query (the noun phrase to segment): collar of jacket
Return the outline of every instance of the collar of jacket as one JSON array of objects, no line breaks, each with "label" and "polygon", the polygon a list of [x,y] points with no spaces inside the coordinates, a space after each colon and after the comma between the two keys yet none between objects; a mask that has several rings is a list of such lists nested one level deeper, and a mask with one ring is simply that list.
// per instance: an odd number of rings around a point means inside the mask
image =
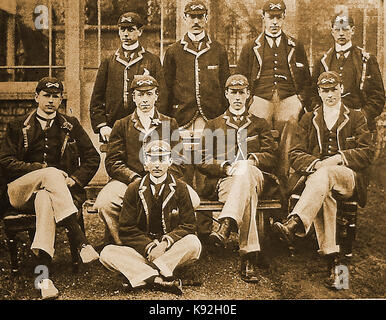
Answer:
[{"label": "collar of jacket", "polygon": [[122,64],[127,68],[128,68],[139,61],[143,59],[143,55],[145,52],[145,51],[144,47],[140,44],[139,44],[138,48],[133,51],[134,52],[134,56],[131,58],[126,58],[124,55],[122,47],[118,48],[115,53],[115,57],[116,61]]},{"label": "collar of jacket", "polygon": [[196,51],[195,47],[193,44],[192,40],[189,38],[187,32],[184,36],[180,41],[183,46],[183,50],[184,50],[196,56],[197,58],[209,50],[211,46],[210,46],[212,42],[208,34],[206,33],[204,38],[202,40],[203,45],[202,43],[201,49],[200,51]]},{"label": "collar of jacket", "polygon": [[[320,154],[322,151],[322,142],[321,129],[323,126],[324,117],[323,114],[323,108],[324,107],[320,106],[314,110],[313,115],[312,122],[315,128],[317,133],[318,143],[320,151]],[[346,107],[342,102],[339,115],[337,122],[337,136],[338,150],[341,151],[339,138],[339,134],[340,132],[347,123],[349,120],[349,115],[350,111],[348,107]]]},{"label": "collar of jacket", "polygon": [[[263,69],[261,68],[263,60],[262,58],[263,54],[265,39],[265,32],[263,32],[259,34],[260,35],[256,38],[255,43],[253,50],[254,52],[258,61],[260,67],[258,73],[256,80],[260,78],[261,71]],[[296,44],[294,39],[288,36],[283,32],[282,31],[281,35],[283,43],[284,44],[286,43],[288,47],[287,51],[288,53],[287,60],[290,66],[290,62],[292,57],[295,50]]]},{"label": "collar of jacket", "polygon": [[245,112],[242,115],[244,118],[241,123],[241,125],[240,127],[233,122],[233,117],[234,115],[230,112],[229,108],[228,108],[223,115],[223,119],[227,120],[226,121],[226,125],[227,125],[237,130],[242,130],[248,127],[252,122],[250,119],[250,115],[246,108]]},{"label": "collar of jacket", "polygon": [[[35,129],[36,129],[36,124],[34,120],[36,116],[37,111],[36,109],[30,113],[27,117],[23,123],[23,129],[22,127],[23,137],[23,145],[26,150],[29,146],[29,142],[31,139]],[[61,130],[61,139],[63,142],[61,155],[62,157],[67,142],[70,131],[73,129],[73,125],[69,122],[67,120],[63,115],[58,112],[56,118],[58,119]]]},{"label": "collar of jacket", "polygon": [[[149,227],[149,208],[152,200],[152,192],[150,186],[150,181],[149,174],[146,174],[142,179],[140,183],[138,193],[140,198],[143,205],[146,216],[147,226],[147,231]],[[164,181],[165,187],[162,197],[163,198],[162,209],[162,224],[164,233],[168,232],[165,221],[164,213],[164,209],[174,194],[176,190],[176,182],[174,176],[168,173],[166,180]]]},{"label": "collar of jacket", "polygon": [[[353,61],[355,68],[358,72],[356,72],[357,78],[356,80],[359,85],[360,90],[363,90],[363,86],[365,79],[366,72],[367,66],[367,62],[370,57],[369,53],[362,48],[357,46],[352,46],[351,52],[352,52]],[[320,61],[323,66],[324,71],[329,71],[333,57],[335,51],[333,46],[328,51],[324,53]]]},{"label": "collar of jacket", "polygon": [[156,107],[155,106],[154,112],[154,116],[151,122],[151,127],[150,125],[149,131],[146,131],[142,125],[137,113],[136,110],[132,113],[131,117],[131,121],[133,122],[134,129],[135,128],[146,135],[148,135],[160,125],[161,125],[162,122],[160,118],[160,114]]}]

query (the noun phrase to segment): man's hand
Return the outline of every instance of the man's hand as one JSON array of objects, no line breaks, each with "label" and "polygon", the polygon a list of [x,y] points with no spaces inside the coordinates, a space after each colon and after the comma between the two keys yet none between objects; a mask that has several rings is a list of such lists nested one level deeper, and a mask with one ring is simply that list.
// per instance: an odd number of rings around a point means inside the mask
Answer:
[{"label": "man's hand", "polygon": [[73,187],[76,183],[72,178],[68,177],[66,179],[66,183],[68,187]]},{"label": "man's hand", "polygon": [[113,129],[108,126],[105,126],[101,127],[99,132],[101,137],[104,142],[108,142],[109,140],[110,135],[112,130]]},{"label": "man's hand", "polygon": [[161,241],[158,245],[153,248],[148,255],[148,257],[147,258],[149,262],[152,262],[159,257],[164,254],[167,248],[167,242],[165,241]]},{"label": "man's hand", "polygon": [[342,165],[343,163],[343,159],[341,154],[337,154],[333,156],[332,156],[321,161],[319,161],[314,165],[315,170],[317,170],[322,167],[327,166]]}]

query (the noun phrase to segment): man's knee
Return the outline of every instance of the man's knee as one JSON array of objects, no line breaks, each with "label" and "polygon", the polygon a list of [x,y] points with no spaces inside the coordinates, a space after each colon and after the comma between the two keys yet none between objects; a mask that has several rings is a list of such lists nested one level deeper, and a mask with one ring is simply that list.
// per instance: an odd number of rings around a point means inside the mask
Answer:
[{"label": "man's knee", "polygon": [[111,261],[117,255],[116,252],[116,245],[106,245],[100,253],[100,258],[99,258],[102,263],[104,262],[107,263]]},{"label": "man's knee", "polygon": [[201,242],[200,241],[197,236],[193,234],[189,234],[183,238],[184,240],[184,242],[189,251],[193,253],[198,258],[201,252],[202,248]]},{"label": "man's knee", "polygon": [[196,209],[200,204],[200,198],[195,190],[189,185],[187,185],[187,186],[191,200],[193,208]]},{"label": "man's knee", "polygon": [[51,181],[56,183],[61,182],[65,182],[65,177],[63,173],[58,169],[54,167],[49,167],[41,169],[42,178],[46,180]]}]

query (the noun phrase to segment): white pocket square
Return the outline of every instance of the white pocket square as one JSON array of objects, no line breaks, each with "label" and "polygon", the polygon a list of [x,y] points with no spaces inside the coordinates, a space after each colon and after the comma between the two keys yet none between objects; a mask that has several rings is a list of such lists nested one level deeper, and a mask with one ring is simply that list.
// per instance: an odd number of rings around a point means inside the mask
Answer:
[{"label": "white pocket square", "polygon": [[300,67],[304,67],[304,65],[302,63],[296,62],[296,66],[300,68]]}]

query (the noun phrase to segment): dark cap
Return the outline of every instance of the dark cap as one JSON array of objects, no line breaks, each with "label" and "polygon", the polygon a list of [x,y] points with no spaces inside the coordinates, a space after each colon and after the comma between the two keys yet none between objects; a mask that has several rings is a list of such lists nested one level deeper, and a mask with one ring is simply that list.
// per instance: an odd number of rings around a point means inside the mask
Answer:
[{"label": "dark cap", "polygon": [[184,11],[185,14],[206,14],[208,11],[206,6],[204,2],[203,1],[195,0],[193,1],[191,1],[186,4]]},{"label": "dark cap", "polygon": [[157,81],[152,76],[148,75],[135,75],[131,83],[131,89],[134,90],[147,91],[159,86]]},{"label": "dark cap", "polygon": [[339,28],[351,26],[351,27],[354,26],[354,19],[350,16],[349,15],[340,13],[341,14],[337,14],[332,18],[331,23],[332,27],[339,27]]},{"label": "dark cap", "polygon": [[283,0],[269,0],[271,1],[266,1],[263,6],[263,12],[276,13],[281,13],[285,11],[286,10],[286,6]]},{"label": "dark cap", "polygon": [[151,156],[162,156],[171,155],[171,149],[170,144],[165,141],[161,140],[154,140],[150,142],[145,146],[145,154]]},{"label": "dark cap", "polygon": [[49,93],[62,93],[64,89],[63,88],[63,83],[58,79],[54,77],[45,77],[41,79],[40,79],[36,87],[36,93],[38,93],[43,90]]},{"label": "dark cap", "polygon": [[122,14],[119,18],[117,23],[118,27],[124,26],[128,27],[132,26],[136,25],[135,26],[139,27],[143,26],[143,22],[141,18],[137,13],[133,12],[129,12]]},{"label": "dark cap", "polygon": [[248,87],[249,85],[249,83],[247,79],[244,75],[238,74],[234,74],[236,75],[231,75],[227,80],[225,86],[225,88],[236,89],[243,89]]},{"label": "dark cap", "polygon": [[326,71],[319,75],[317,83],[318,87],[323,88],[332,88],[338,85],[339,84],[341,84],[341,80],[340,75],[333,71]]}]

